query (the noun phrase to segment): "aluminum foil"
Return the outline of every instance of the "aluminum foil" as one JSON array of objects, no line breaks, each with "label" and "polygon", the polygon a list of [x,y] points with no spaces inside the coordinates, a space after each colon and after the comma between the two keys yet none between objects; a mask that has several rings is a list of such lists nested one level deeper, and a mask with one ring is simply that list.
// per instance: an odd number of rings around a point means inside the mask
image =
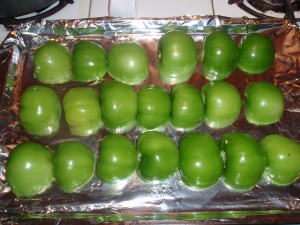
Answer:
[{"label": "aluminum foil", "polygon": [[[127,223],[135,224],[146,220],[152,223],[166,223],[177,224],[185,220],[185,224],[197,221],[203,223],[208,222],[217,224],[236,223],[300,223],[300,180],[287,187],[275,187],[265,178],[250,191],[240,191],[232,190],[225,186],[222,180],[212,187],[202,190],[196,190],[189,188],[183,184],[178,173],[166,181],[158,184],[143,183],[135,173],[129,182],[116,185],[103,184],[96,177],[78,193],[70,194],[63,193],[54,184],[47,192],[30,199],[17,199],[10,190],[5,177],[5,164],[10,151],[19,143],[31,140],[53,149],[60,143],[69,140],[78,140],[88,145],[97,157],[99,143],[107,132],[103,129],[92,137],[78,137],[70,135],[66,122],[62,119],[61,128],[57,134],[47,137],[38,137],[27,134],[20,125],[18,114],[20,96],[25,88],[31,85],[40,84],[33,76],[33,55],[35,48],[50,39],[56,40],[71,49],[75,42],[82,39],[95,41],[107,49],[113,43],[123,40],[137,41],[143,45],[149,55],[149,76],[143,84],[133,87],[138,91],[144,84],[157,84],[170,91],[172,86],[160,83],[157,67],[157,43],[162,34],[170,30],[179,29],[191,34],[199,47],[207,34],[216,29],[224,29],[238,41],[249,32],[261,32],[269,36],[276,46],[276,58],[273,67],[262,75],[248,76],[237,68],[227,80],[237,87],[241,94],[248,83],[260,80],[268,80],[281,88],[285,96],[286,106],[284,117],[274,125],[259,127],[247,123],[242,111],[238,120],[230,127],[219,130],[211,130],[202,124],[195,130],[212,134],[217,140],[225,133],[233,130],[246,132],[259,139],[270,133],[278,133],[300,141],[300,30],[287,20],[279,19],[228,18],[217,16],[183,16],[174,18],[136,18],[124,19],[107,17],[75,20],[35,21],[14,26],[0,48],[0,83],[1,99],[0,122],[0,216],[2,224],[98,224],[103,222],[132,221]],[[70,82],[65,84],[49,86],[62,97],[67,90],[76,86],[91,86],[97,89],[99,84]],[[199,89],[207,82],[201,73],[199,64],[189,82]],[[164,131],[177,142],[186,133],[175,130],[170,126]],[[125,135],[134,142],[140,132],[137,128]],[[108,75],[102,82],[110,79]]]}]

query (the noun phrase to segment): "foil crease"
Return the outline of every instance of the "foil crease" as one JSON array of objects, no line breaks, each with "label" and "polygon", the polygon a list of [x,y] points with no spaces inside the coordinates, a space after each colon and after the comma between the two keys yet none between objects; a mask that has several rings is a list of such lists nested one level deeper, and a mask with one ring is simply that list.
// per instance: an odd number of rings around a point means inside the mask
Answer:
[{"label": "foil crease", "polygon": [[[202,124],[195,130],[212,134],[217,140],[225,133],[233,130],[246,132],[259,139],[270,133],[282,134],[300,142],[300,78],[299,71],[300,49],[300,30],[288,20],[278,19],[229,18],[220,16],[195,16],[169,18],[132,18],[124,19],[107,17],[75,20],[58,20],[52,21],[40,20],[14,26],[0,47],[0,87],[1,95],[0,128],[0,220],[3,224],[98,224],[103,222],[148,220],[154,221],[179,221],[184,220],[213,221],[217,223],[244,223],[256,221],[267,223],[276,221],[287,222],[300,222],[300,180],[287,187],[275,187],[265,178],[250,191],[240,191],[232,190],[225,186],[222,180],[213,186],[204,190],[195,190],[183,185],[179,173],[161,184],[143,183],[135,173],[130,181],[114,185],[103,184],[95,177],[79,193],[69,194],[63,193],[53,184],[52,188],[41,195],[28,199],[17,199],[10,191],[5,178],[5,164],[10,151],[19,143],[30,140],[38,142],[52,149],[65,140],[78,140],[88,145],[97,157],[99,143],[107,131],[101,129],[97,135],[89,137],[77,137],[70,135],[65,121],[63,121],[59,133],[48,137],[38,137],[27,134],[20,125],[18,114],[19,107],[18,102],[23,90],[30,85],[41,84],[33,77],[33,51],[41,44],[50,39],[59,41],[70,49],[79,39],[92,40],[100,44],[107,50],[112,43],[124,40],[132,40],[140,42],[147,51],[149,58],[149,76],[143,84],[133,87],[138,91],[144,84],[157,84],[170,91],[173,86],[165,85],[160,82],[156,65],[157,59],[157,44],[161,35],[170,30],[179,29],[191,34],[199,47],[204,37],[213,30],[224,29],[238,41],[249,32],[262,32],[271,38],[276,48],[276,59],[271,69],[262,75],[248,76],[238,69],[226,80],[235,85],[241,93],[247,84],[254,81],[265,80],[272,82],[283,90],[286,102],[284,117],[274,125],[259,127],[247,123],[242,112],[237,121],[230,127],[219,130],[211,130]],[[198,64],[196,71],[189,81],[199,89],[207,82],[203,76]],[[69,88],[80,85],[70,82],[62,85],[51,86],[61,98]],[[184,133],[168,126],[165,131],[177,143]],[[125,136],[135,141],[140,132],[137,127]],[[82,85],[98,88],[97,84],[87,83]]]}]

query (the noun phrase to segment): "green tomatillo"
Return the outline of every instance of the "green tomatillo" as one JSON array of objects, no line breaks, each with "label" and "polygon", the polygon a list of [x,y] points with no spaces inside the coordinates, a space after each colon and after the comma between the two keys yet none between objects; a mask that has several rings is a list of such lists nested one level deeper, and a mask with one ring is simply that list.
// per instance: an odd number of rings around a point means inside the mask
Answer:
[{"label": "green tomatillo", "polygon": [[108,51],[107,59],[108,67],[108,72],[110,76],[117,80],[131,85],[138,84],[142,83],[148,76],[149,62],[147,53],[141,44],[134,42],[119,42],[112,45]]},{"label": "green tomatillo", "polygon": [[198,52],[196,44],[192,36],[182,31],[174,30],[166,33],[159,39],[158,50],[158,67],[160,78],[163,83],[170,84],[175,84],[183,82],[188,80],[193,74],[196,69],[196,65],[198,58]]},{"label": "green tomatillo", "polygon": [[41,86],[29,86],[22,94],[20,100],[20,110],[19,114],[23,128],[29,133],[40,136],[50,135],[58,131],[60,126],[60,120],[62,108],[58,95],[51,89],[47,87]]},{"label": "green tomatillo", "polygon": [[179,165],[179,154],[178,149],[176,144],[170,137],[163,133],[156,131],[147,131],[139,136],[137,140],[137,148],[139,152],[140,156],[139,158],[138,173],[140,175],[141,179],[147,182],[161,182],[172,176],[178,169]]},{"label": "green tomatillo", "polygon": [[281,89],[271,83],[263,81],[251,83],[246,86],[245,93],[245,115],[248,122],[257,125],[268,125],[276,122],[280,120],[283,115],[284,111],[285,102],[284,101],[284,97]]},{"label": "green tomatillo", "polygon": [[290,138],[277,134],[269,134],[260,141],[260,146],[264,152],[267,158],[267,164],[266,175],[269,180],[276,185],[281,186],[286,186],[291,184],[300,177],[300,144],[294,140]]},{"label": "green tomatillo", "polygon": [[52,165],[52,161],[53,155],[51,151],[47,148],[40,144],[32,142],[25,142],[18,145],[10,152],[6,167],[6,178],[9,185],[13,193],[18,197],[33,197],[44,192],[51,187],[52,182],[54,179]]},{"label": "green tomatillo", "polygon": [[104,76],[107,70],[107,59],[106,52],[102,46],[94,42],[85,40],[81,40],[75,44],[72,50],[72,66],[73,80],[79,82],[96,81],[101,80]]},{"label": "green tomatillo", "polygon": [[211,81],[205,84],[202,88],[202,94],[205,107],[205,122],[207,126],[214,129],[218,129],[226,127],[234,123],[238,118],[241,110],[242,104],[242,100],[240,94],[236,88],[231,83],[224,81],[221,80],[217,81]]},{"label": "green tomatillo", "polygon": [[137,106],[138,106],[137,122],[140,127],[147,130],[151,130],[161,128],[165,126],[170,120],[171,112],[171,104],[172,106],[171,98],[168,92],[161,87],[156,85],[147,85],[142,88],[138,94]]},{"label": "green tomatillo", "polygon": [[181,174],[182,179],[185,184],[193,188],[201,189],[209,187],[216,183],[221,177],[223,172],[223,162],[220,149],[216,141],[210,134],[206,133],[201,133],[196,132],[192,133],[189,133],[182,137],[179,143],[179,166]]},{"label": "green tomatillo", "polygon": [[105,83],[100,87],[100,101],[102,116],[103,121],[105,126],[110,132],[117,133],[125,133],[132,129],[136,125],[137,105],[137,94],[135,90],[130,85],[113,80]]},{"label": "green tomatillo", "polygon": [[202,121],[204,117],[204,106],[200,91],[196,88],[190,84],[183,82],[185,83],[178,84],[174,86],[171,92],[172,102],[172,106],[171,123],[176,129],[187,130],[193,129],[199,125]]},{"label": "green tomatillo", "polygon": [[230,76],[235,69],[238,61],[239,52],[239,48],[237,43],[229,34],[224,31],[214,31],[207,36],[202,43],[200,63],[203,74],[208,80],[222,80]]},{"label": "green tomatillo", "polygon": [[250,33],[243,37],[240,44],[238,67],[242,70],[246,72],[251,75],[256,74],[262,73],[268,70],[273,64],[275,57],[275,47],[273,43],[269,37],[261,33]]},{"label": "green tomatillo", "polygon": [[99,94],[94,90],[90,88],[86,87],[76,87],[69,90],[65,95],[63,99],[63,106],[65,115],[65,119],[69,126],[70,130],[73,135],[83,136],[87,136],[95,134],[103,125],[101,114],[101,110],[99,98]]},{"label": "green tomatillo", "polygon": [[63,191],[67,193],[71,193],[80,191],[92,178],[94,174],[95,168],[95,158],[94,154],[89,147],[80,142],[76,141],[68,141],[60,144],[58,146],[54,153],[53,160],[53,171],[56,183],[59,188]]},{"label": "green tomatillo", "polygon": [[40,82],[50,84],[57,84],[64,83],[69,81],[73,79],[72,72],[72,58],[71,54],[68,49],[56,41],[49,40],[35,50],[34,55],[34,73],[36,77]]},{"label": "green tomatillo", "polygon": [[102,182],[114,184],[123,181],[128,181],[129,179],[134,173],[137,167],[138,161],[138,153],[133,142],[126,137],[119,134],[107,134],[100,143],[99,154],[99,158],[97,163],[96,172],[97,176]]},{"label": "green tomatillo", "polygon": [[249,190],[253,188],[261,179],[266,166],[266,160],[265,156],[263,152],[260,148],[257,141],[253,137],[248,134],[239,132],[231,132],[222,136],[220,143],[222,149],[225,153],[225,159],[224,180],[225,184],[234,189],[243,190]]}]

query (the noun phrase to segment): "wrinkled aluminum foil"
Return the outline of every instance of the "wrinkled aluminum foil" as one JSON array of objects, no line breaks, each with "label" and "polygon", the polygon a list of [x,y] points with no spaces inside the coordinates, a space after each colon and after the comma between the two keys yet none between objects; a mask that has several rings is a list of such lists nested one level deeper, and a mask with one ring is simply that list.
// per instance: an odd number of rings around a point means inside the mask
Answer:
[{"label": "wrinkled aluminum foil", "polygon": [[[216,224],[237,223],[276,223],[280,222],[291,223],[300,222],[300,180],[287,187],[277,187],[264,179],[250,191],[239,191],[228,189],[221,180],[214,186],[204,190],[196,190],[189,188],[183,184],[178,173],[168,180],[160,184],[144,183],[135,174],[129,182],[117,185],[102,184],[96,177],[78,193],[70,194],[63,193],[53,184],[52,188],[44,193],[31,199],[18,199],[11,193],[5,177],[5,164],[10,151],[19,143],[26,141],[36,141],[54,150],[59,143],[69,140],[78,140],[88,145],[97,157],[99,143],[107,131],[101,129],[97,135],[89,137],[77,137],[70,135],[65,121],[61,120],[61,128],[58,134],[47,137],[38,137],[27,134],[22,128],[18,116],[19,106],[18,102],[23,90],[30,85],[40,84],[33,76],[33,55],[35,48],[49,39],[56,40],[71,49],[75,42],[81,39],[92,40],[100,44],[107,50],[112,43],[122,40],[139,41],[147,51],[149,58],[149,77],[143,84],[133,87],[138,91],[144,84],[159,84],[169,91],[172,87],[161,83],[156,65],[157,61],[157,44],[161,35],[170,30],[177,29],[185,31],[192,35],[199,48],[204,37],[213,30],[224,29],[238,41],[249,32],[261,32],[269,36],[276,46],[276,59],[271,69],[262,75],[249,76],[237,69],[227,80],[235,85],[242,94],[246,85],[252,81],[265,80],[272,82],[283,90],[286,102],[284,117],[274,125],[259,127],[247,123],[242,111],[240,118],[230,127],[216,131],[201,125],[196,130],[212,134],[217,140],[225,133],[233,130],[246,132],[259,139],[270,133],[278,133],[300,141],[300,30],[288,21],[283,19],[264,19],[230,18],[214,16],[184,16],[173,18],[137,18],[133,19],[99,18],[76,20],[36,21],[15,26],[0,47],[0,83],[1,99],[0,122],[0,217],[2,224],[98,224],[103,222],[130,221],[152,221],[151,223],[162,223],[168,221],[172,224],[176,224],[183,220],[192,221],[212,222]],[[78,85],[92,86],[97,89],[97,84],[88,83],[84,84],[70,82],[66,84],[49,86],[62,97],[67,90]],[[196,71],[189,81],[199,89],[207,82],[202,74],[198,64]],[[171,126],[164,131],[177,142],[185,132],[175,131]],[[139,134],[138,128],[125,135],[134,142]],[[107,75],[104,81],[110,79]]]}]

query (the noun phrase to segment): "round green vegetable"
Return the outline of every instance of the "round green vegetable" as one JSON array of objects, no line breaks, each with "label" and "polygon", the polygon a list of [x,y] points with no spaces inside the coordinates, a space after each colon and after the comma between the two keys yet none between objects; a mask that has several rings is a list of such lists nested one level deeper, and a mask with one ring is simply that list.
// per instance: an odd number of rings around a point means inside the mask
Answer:
[{"label": "round green vegetable", "polygon": [[34,57],[34,73],[36,77],[40,82],[44,83],[53,84],[57,84],[64,83],[69,81],[73,79],[72,72],[72,58],[71,54],[66,47],[62,46],[59,42],[49,40],[35,50]]},{"label": "round green vegetable", "polygon": [[86,87],[76,87],[69,90],[65,95],[63,99],[63,106],[65,114],[65,118],[69,126],[70,130],[73,135],[86,136],[92,135],[96,133],[103,124],[101,113],[101,109],[100,104],[99,97],[98,93],[94,90],[90,88]]},{"label": "round green vegetable", "polygon": [[260,180],[262,176],[266,166],[266,159],[256,140],[251,136],[245,133],[236,132],[232,132],[224,135],[221,139],[221,148],[225,153],[225,157],[224,182],[230,187],[234,189],[245,190],[249,190],[253,188]]},{"label": "round green vegetable", "polygon": [[291,184],[300,177],[300,144],[292,139],[287,137],[276,134],[270,134],[263,138],[260,142],[260,146],[264,152],[267,158],[267,164],[266,175],[273,184],[280,186],[286,186]]},{"label": "round green vegetable", "polygon": [[251,33],[243,37],[240,44],[238,67],[249,74],[255,74],[262,73],[268,70],[272,65],[274,61],[275,57],[275,47],[273,43],[270,38],[263,34],[259,33]]},{"label": "round green vegetable", "polygon": [[237,43],[229,34],[224,31],[214,31],[207,36],[204,40],[202,45],[200,63],[203,74],[208,80],[222,80],[228,77],[235,69],[238,61],[239,53],[239,48]]},{"label": "round green vegetable", "polygon": [[139,136],[137,140],[137,148],[140,154],[140,158],[138,168],[138,173],[143,180],[147,182],[159,181],[163,181],[170,177],[178,170],[179,164],[179,154],[178,149],[176,144],[170,137],[163,133],[156,131],[147,131]]},{"label": "round green vegetable", "polygon": [[241,97],[237,89],[231,84],[225,81],[219,80],[221,81],[212,81],[205,84],[202,89],[202,94],[205,107],[205,123],[210,127],[216,129],[223,128],[228,126],[235,122],[239,116],[241,110],[242,102]]},{"label": "round green vegetable", "polygon": [[75,81],[84,82],[101,80],[104,76],[106,72],[107,68],[106,57],[106,51],[99,45],[91,41],[81,40],[75,44],[72,50],[72,71],[74,76],[73,79]]},{"label": "round green vegetable", "polygon": [[181,174],[182,179],[185,184],[193,188],[198,188],[200,189],[210,187],[218,181],[222,175],[223,171],[223,161],[221,156],[221,152],[218,145],[216,141],[210,134],[206,133],[189,133],[182,137],[179,143],[179,166]]},{"label": "round green vegetable", "polygon": [[255,82],[248,85],[245,90],[245,115],[248,122],[257,125],[268,125],[277,122],[283,116],[284,110],[284,97],[282,91],[276,86],[272,84],[267,82],[262,81],[260,82]]},{"label": "round green vegetable", "polygon": [[186,83],[181,83],[174,86],[171,93],[172,99],[172,110],[171,121],[172,125],[178,129],[188,130],[196,127],[202,122],[204,115],[204,106],[200,91],[190,84]]},{"label": "round green vegetable", "polygon": [[172,105],[171,98],[168,92],[159,86],[155,85],[148,85],[143,87],[140,91],[138,95],[137,104],[138,108],[137,121],[140,127],[145,129],[150,130],[163,127],[170,121],[171,109]]},{"label": "round green vegetable", "polygon": [[13,193],[18,197],[32,197],[42,193],[52,186],[50,185],[54,179],[52,167],[52,158],[53,156],[51,151],[45,147],[39,144],[32,142],[25,142],[18,145],[10,152],[6,167],[6,178],[9,185]]},{"label": "round green vegetable", "polygon": [[53,157],[53,171],[56,183],[59,188],[63,191],[67,193],[71,193],[79,191],[82,188],[91,180],[94,174],[95,168],[95,157],[92,151],[85,145],[80,142],[76,141],[68,141],[58,145]]},{"label": "round green vegetable", "polygon": [[124,133],[132,129],[136,125],[137,105],[137,94],[135,90],[130,86],[124,83],[119,82],[112,80],[114,81],[109,81],[103,84],[100,88],[100,101],[102,116],[103,121],[106,128],[110,131],[114,133]]},{"label": "round green vegetable", "polygon": [[51,89],[47,87],[41,86],[31,86],[24,91],[20,99],[20,110],[19,114],[23,128],[28,132],[32,134],[41,136],[50,135],[58,131],[60,124],[61,111],[62,109],[60,101],[56,93]]},{"label": "round green vegetable", "polygon": [[110,76],[119,81],[123,82],[127,84],[139,84],[143,82],[148,76],[148,69],[149,65],[148,56],[144,48],[139,43],[133,42],[120,42],[112,45],[108,52],[108,72]]},{"label": "round green vegetable", "polygon": [[168,84],[175,84],[183,82],[188,80],[193,74],[196,68],[196,64],[198,59],[198,53],[196,45],[194,39],[188,34],[184,32],[180,31],[169,31],[162,36],[159,41],[158,48],[158,66],[161,82]]},{"label": "round green vegetable", "polygon": [[127,138],[121,135],[117,134],[107,134],[100,143],[99,158],[96,169],[96,173],[98,178],[102,181],[106,183],[116,183],[120,181],[128,180],[133,174],[137,167],[138,161],[137,160],[138,153],[134,145],[134,143]]}]

